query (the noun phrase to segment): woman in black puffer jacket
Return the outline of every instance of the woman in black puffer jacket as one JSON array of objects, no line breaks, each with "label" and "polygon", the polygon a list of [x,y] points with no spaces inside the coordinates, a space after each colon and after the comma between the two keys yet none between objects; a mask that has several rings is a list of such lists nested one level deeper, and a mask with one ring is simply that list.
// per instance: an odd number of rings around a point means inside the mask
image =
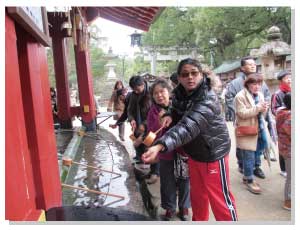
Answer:
[{"label": "woman in black puffer jacket", "polygon": [[193,220],[200,221],[205,221],[209,219],[209,203],[211,206],[216,220],[225,221],[236,221],[237,217],[234,198],[229,188],[229,178],[228,155],[230,148],[230,139],[227,127],[224,119],[221,114],[221,107],[216,95],[210,87],[210,81],[202,72],[201,64],[196,60],[188,58],[180,62],[177,70],[178,74],[179,85],[174,90],[174,95],[172,107],[169,116],[165,116],[163,123],[165,126],[174,125],[160,139],[155,142],[155,145],[148,149],[143,155],[144,162],[152,162],[156,159],[158,152],[162,153],[171,151],[180,146],[182,146],[185,151],[189,156],[189,160],[191,191],[191,201],[193,213]]},{"label": "woman in black puffer jacket", "polygon": [[[204,76],[202,82],[189,96],[182,85],[179,85],[174,91],[173,103],[171,112],[172,124],[177,126],[171,130],[158,142],[165,146],[166,150],[170,148],[172,149],[183,145],[184,150],[188,153],[193,160],[204,162],[211,162],[223,158],[230,150],[230,140],[226,124],[221,114],[221,108],[216,95],[213,90],[210,90],[209,79]],[[200,148],[202,152],[198,152]]]}]

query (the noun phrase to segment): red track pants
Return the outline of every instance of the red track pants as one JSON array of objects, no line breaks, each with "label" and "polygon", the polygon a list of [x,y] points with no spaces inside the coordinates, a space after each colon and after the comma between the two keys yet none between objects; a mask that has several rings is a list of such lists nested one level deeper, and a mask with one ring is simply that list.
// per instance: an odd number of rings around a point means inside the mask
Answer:
[{"label": "red track pants", "polygon": [[190,190],[191,202],[193,214],[192,221],[207,221],[209,218],[209,204],[210,204],[216,220],[219,221],[237,221],[237,216],[235,203],[233,195],[230,190],[229,174],[228,159],[228,154],[223,158],[214,162],[200,162],[189,159],[190,185]]}]

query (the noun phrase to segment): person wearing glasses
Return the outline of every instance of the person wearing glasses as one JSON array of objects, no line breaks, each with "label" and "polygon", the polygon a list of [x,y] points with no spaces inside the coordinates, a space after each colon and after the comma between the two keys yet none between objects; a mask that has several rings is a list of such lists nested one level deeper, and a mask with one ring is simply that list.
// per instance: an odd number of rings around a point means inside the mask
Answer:
[{"label": "person wearing glasses", "polygon": [[163,117],[162,123],[165,127],[172,126],[164,135],[154,142],[154,145],[147,150],[142,156],[144,162],[153,162],[157,161],[158,153],[163,154],[172,151],[181,146],[185,152],[190,157],[188,161],[190,177],[190,189],[191,203],[193,215],[192,221],[207,221],[209,218],[209,205],[211,206],[214,216],[217,221],[237,221],[237,215],[234,197],[230,188],[228,158],[231,143],[228,130],[224,119],[221,114],[221,107],[217,96],[211,88],[209,80],[202,70],[201,64],[196,59],[187,58],[180,62],[177,70],[179,83],[173,92],[172,105],[170,109]]}]

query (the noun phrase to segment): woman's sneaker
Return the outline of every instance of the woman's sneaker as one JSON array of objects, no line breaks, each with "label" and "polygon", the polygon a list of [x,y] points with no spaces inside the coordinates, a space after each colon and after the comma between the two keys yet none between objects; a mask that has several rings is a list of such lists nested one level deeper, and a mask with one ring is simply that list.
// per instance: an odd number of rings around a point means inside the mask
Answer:
[{"label": "woman's sneaker", "polygon": [[[243,178],[243,184],[247,185],[246,184],[248,183],[252,183],[253,181],[253,179],[249,179]],[[259,186],[261,185],[257,182],[254,182]]]},{"label": "woman's sneaker", "polygon": [[163,220],[168,221],[172,220],[174,217],[176,213],[174,210],[168,209],[167,208],[165,215],[163,216]]},{"label": "woman's sneaker", "polygon": [[280,175],[286,178],[287,176],[287,172],[286,171],[282,171],[281,170]]},{"label": "woman's sneaker", "polygon": [[188,208],[183,208],[181,209],[180,207],[179,211],[178,216],[182,221],[188,221],[189,216],[189,212]]},{"label": "woman's sneaker", "polygon": [[250,183],[248,182],[246,183],[247,189],[251,192],[255,194],[261,194],[261,187],[260,189],[259,184],[254,181]]},{"label": "woman's sneaker", "polygon": [[285,210],[289,210],[290,212],[291,208],[291,200],[285,200],[283,206],[283,207]]}]

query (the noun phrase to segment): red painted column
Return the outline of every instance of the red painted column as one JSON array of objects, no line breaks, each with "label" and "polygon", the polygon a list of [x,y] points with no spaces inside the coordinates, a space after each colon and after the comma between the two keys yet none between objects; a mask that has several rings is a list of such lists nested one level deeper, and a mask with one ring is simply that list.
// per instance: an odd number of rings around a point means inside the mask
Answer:
[{"label": "red painted column", "polygon": [[28,145],[24,114],[21,88],[17,46],[16,43],[16,35],[14,21],[6,15],[5,18],[5,219],[14,221],[21,220],[37,220],[37,219],[41,212],[36,207],[35,201],[36,195],[35,187],[33,181],[33,170],[30,157],[30,151]]},{"label": "red painted column", "polygon": [[72,117],[70,105],[69,83],[68,78],[66,48],[65,38],[64,38],[60,29],[61,27],[61,22],[54,17],[49,14],[49,20],[52,25],[50,32],[52,39],[53,56],[54,62],[55,75],[57,92],[58,110],[58,115],[60,122],[62,128],[72,128]]},{"label": "red painted column", "polygon": [[[96,110],[95,106],[94,97],[92,77],[90,63],[89,55],[88,51],[80,51],[78,46],[75,46],[75,55],[76,63],[77,77],[79,93],[79,97],[81,108],[81,115],[83,123],[89,130],[95,130],[96,128],[95,124],[93,124],[96,116]],[[84,107],[87,106],[88,110],[84,111]]]},{"label": "red painted column", "polygon": [[[93,83],[91,70],[91,66],[88,48],[85,50],[80,50],[79,42],[76,43],[79,44],[74,46],[76,66],[77,77],[79,93],[79,97],[81,108],[81,112],[82,122],[85,127],[89,130],[96,130],[95,116],[96,118],[96,111],[94,99]],[[77,38],[81,36],[80,30],[77,30]]]},{"label": "red painted column", "polygon": [[48,68],[46,58],[45,48],[33,40],[31,36],[26,33],[23,29],[18,28],[17,33],[17,40],[19,59],[19,64],[21,79],[22,95],[24,107],[25,121],[32,166],[33,170],[33,175],[36,192],[36,208],[48,210],[50,207],[61,206],[61,189],[57,155],[56,144],[54,133],[53,121],[51,109],[48,73]]}]

